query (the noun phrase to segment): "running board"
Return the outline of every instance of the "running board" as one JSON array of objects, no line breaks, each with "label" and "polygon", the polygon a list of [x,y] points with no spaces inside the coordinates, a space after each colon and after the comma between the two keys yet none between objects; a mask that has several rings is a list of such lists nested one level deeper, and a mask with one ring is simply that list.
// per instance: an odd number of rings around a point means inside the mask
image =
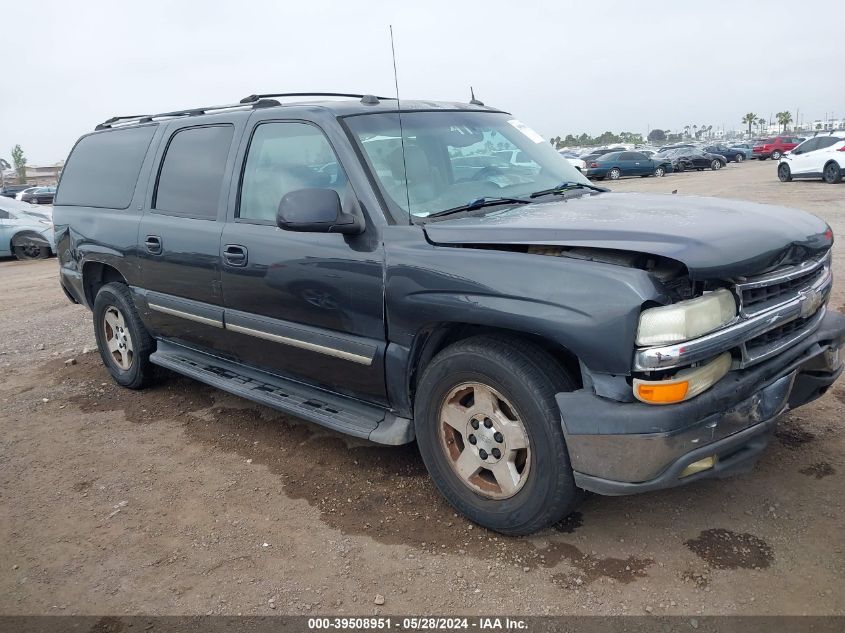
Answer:
[{"label": "running board", "polygon": [[411,442],[414,438],[414,428],[411,420],[398,417],[386,409],[237,364],[159,340],[156,351],[149,357],[152,363],[236,395],[321,425],[336,431],[382,444],[399,445]]}]

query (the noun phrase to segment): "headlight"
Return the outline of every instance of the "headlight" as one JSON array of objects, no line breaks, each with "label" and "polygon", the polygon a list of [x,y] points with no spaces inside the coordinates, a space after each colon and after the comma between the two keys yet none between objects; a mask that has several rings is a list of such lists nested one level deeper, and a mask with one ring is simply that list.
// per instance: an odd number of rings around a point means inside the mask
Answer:
[{"label": "headlight", "polygon": [[692,339],[714,330],[730,322],[737,315],[735,299],[726,288],[705,294],[701,297],[667,306],[646,309],[641,313],[636,341],[639,346],[649,346],[675,343]]},{"label": "headlight", "polygon": [[732,361],[731,354],[726,352],[717,358],[697,367],[681,370],[671,378],[666,380],[649,381],[640,379],[633,379],[634,396],[639,400],[651,404],[671,404],[684,401],[692,398],[707,390],[726,375],[730,369]]}]

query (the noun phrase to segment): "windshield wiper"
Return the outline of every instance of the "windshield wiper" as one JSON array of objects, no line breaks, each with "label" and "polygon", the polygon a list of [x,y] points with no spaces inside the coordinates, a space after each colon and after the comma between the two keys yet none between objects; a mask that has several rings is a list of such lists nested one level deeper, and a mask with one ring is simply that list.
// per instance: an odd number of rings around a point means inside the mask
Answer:
[{"label": "windshield wiper", "polygon": [[570,182],[564,182],[557,186],[556,187],[531,193],[529,197],[533,199],[541,196],[553,194],[561,194],[569,190],[580,188],[588,189],[599,192],[609,192],[609,189],[586,183]]},{"label": "windshield wiper", "polygon": [[520,198],[500,197],[495,197],[485,196],[471,201],[466,204],[429,214],[427,218],[438,217],[466,211],[470,211],[484,207],[505,204],[527,204],[532,201]]}]

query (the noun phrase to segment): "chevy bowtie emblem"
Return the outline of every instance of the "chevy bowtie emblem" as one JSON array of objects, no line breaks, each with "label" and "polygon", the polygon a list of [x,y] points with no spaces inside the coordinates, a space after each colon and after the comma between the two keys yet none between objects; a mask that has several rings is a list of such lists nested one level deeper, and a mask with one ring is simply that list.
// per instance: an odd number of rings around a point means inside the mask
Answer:
[{"label": "chevy bowtie emblem", "polygon": [[806,318],[816,313],[822,303],[823,299],[822,293],[816,290],[810,290],[803,294],[802,300],[800,306],[800,314],[802,318]]}]

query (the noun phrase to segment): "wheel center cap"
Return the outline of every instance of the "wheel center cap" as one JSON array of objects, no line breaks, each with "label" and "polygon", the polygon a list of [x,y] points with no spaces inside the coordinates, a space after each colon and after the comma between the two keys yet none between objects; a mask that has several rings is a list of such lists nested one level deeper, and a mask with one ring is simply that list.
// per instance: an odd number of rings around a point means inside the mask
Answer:
[{"label": "wheel center cap", "polygon": [[487,427],[484,423],[484,418],[472,417],[467,425],[466,438],[475,438],[469,440],[471,445],[482,462],[493,464],[499,461],[506,450],[504,442],[497,441],[496,437],[499,433],[494,425]]}]

